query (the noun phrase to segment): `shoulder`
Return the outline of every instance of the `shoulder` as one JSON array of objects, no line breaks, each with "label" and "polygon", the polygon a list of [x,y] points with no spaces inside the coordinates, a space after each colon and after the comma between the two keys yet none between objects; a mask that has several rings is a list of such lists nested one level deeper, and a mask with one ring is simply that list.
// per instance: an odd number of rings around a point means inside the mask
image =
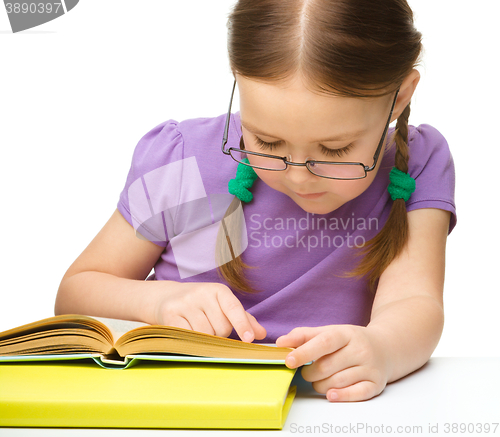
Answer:
[{"label": "shoulder", "polygon": [[429,166],[434,170],[441,169],[442,172],[445,169],[451,169],[454,176],[454,167],[452,155],[447,141],[443,135],[435,128],[427,124],[423,124],[416,127],[410,125],[409,132],[409,146],[410,156],[409,167],[410,173],[414,178],[418,178],[421,172]]},{"label": "shoulder", "polygon": [[194,144],[199,144],[216,143],[220,146],[222,139],[226,117],[225,114],[216,117],[188,119],[178,123],[178,129],[187,144],[193,143]]},{"label": "shoulder", "polygon": [[[220,158],[220,151],[226,116],[222,115],[217,117],[188,119],[180,122],[172,119],[162,122],[151,129],[140,139],[135,148],[132,159],[132,169],[137,177],[164,165],[195,156],[211,160],[211,157]],[[230,144],[234,143],[239,138],[236,126],[237,113],[232,118],[229,133]]]},{"label": "shoulder", "polygon": [[156,168],[166,163],[174,161],[182,157],[183,139],[178,127],[179,123],[175,120],[167,120],[157,125],[151,129],[141,137],[136,146],[133,153],[129,177],[135,179]]},{"label": "shoulder", "polygon": [[455,191],[455,170],[452,155],[448,143],[443,135],[435,127],[425,124],[416,127],[410,126],[409,131],[409,174],[416,180],[416,189],[407,203],[408,211],[425,208],[438,208],[451,212],[450,232],[456,224],[456,212],[454,195]]},{"label": "shoulder", "polygon": [[[183,203],[206,197],[210,193],[227,193],[227,184],[230,178],[234,177],[237,163],[222,153],[221,146],[226,116],[222,115],[214,118],[201,118],[182,121],[168,120],[154,127],[141,138],[135,148],[124,188],[121,193],[118,208],[122,214],[135,228],[152,219],[151,215],[157,217],[162,212]],[[235,146],[239,140],[235,113],[230,126],[228,146]]]}]

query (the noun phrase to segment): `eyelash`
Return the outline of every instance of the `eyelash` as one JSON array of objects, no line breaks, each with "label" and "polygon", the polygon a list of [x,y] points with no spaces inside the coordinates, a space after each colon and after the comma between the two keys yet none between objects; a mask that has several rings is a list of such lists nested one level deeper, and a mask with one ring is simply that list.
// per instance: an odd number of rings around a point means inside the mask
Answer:
[{"label": "eyelash", "polygon": [[[322,153],[330,157],[335,157],[339,158],[343,156],[347,155],[353,146],[352,143],[344,147],[339,149],[330,149],[322,145],[320,145]],[[270,143],[264,141],[257,137],[255,137],[256,141],[260,148],[271,151],[282,143],[278,141]]]},{"label": "eyelash", "polygon": [[270,143],[264,141],[257,137],[255,137],[256,141],[260,148],[272,151],[273,149],[281,144],[281,141],[278,141]]}]

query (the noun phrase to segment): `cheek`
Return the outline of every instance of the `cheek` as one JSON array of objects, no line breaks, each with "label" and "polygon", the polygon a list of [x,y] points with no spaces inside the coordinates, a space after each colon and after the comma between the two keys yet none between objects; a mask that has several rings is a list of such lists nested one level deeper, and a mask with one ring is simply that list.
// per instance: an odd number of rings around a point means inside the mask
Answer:
[{"label": "cheek", "polygon": [[254,168],[254,170],[259,178],[265,183],[269,186],[275,188],[280,184],[281,177],[283,172],[273,171],[262,170],[260,169]]},{"label": "cheek", "polygon": [[368,177],[363,179],[358,180],[346,181],[334,181],[331,185],[332,191],[343,197],[347,199],[352,199],[358,196],[364,192],[368,188],[372,181],[372,178],[368,179]]}]

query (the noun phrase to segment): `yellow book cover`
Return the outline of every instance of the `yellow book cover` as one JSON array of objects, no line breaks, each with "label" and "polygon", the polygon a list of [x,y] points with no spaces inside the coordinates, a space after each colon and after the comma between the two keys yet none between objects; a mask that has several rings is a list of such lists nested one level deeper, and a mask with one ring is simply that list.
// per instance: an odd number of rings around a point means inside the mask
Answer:
[{"label": "yellow book cover", "polygon": [[60,361],[44,362],[1,363],[0,368],[0,426],[7,427],[162,428],[279,429],[283,427],[295,393],[295,387],[289,388],[295,371],[279,365],[198,363],[192,362],[143,362],[124,371],[105,370],[91,362],[79,360],[65,363]]}]

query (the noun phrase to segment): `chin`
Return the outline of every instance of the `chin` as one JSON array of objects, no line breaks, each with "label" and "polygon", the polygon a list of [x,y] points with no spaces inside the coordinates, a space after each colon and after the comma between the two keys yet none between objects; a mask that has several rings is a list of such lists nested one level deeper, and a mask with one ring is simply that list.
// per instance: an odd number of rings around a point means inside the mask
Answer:
[{"label": "chin", "polygon": [[333,211],[338,208],[306,208],[301,206],[302,209],[306,212],[312,214],[322,215],[327,214]]},{"label": "chin", "polygon": [[297,205],[306,212],[312,214],[327,214],[339,208],[343,204],[334,205],[323,202],[313,203],[315,202],[298,202],[294,200]]}]

